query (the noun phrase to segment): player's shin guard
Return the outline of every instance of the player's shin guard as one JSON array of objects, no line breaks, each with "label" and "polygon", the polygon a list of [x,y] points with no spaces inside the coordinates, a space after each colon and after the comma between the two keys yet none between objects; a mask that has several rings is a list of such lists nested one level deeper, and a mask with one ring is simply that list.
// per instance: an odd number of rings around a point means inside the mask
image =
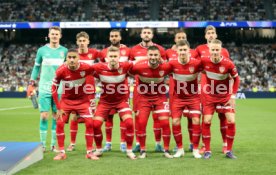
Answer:
[{"label": "player's shin guard", "polygon": [[45,119],[40,118],[40,140],[42,143],[44,148],[45,147],[46,147],[47,134],[48,126],[48,121],[49,120]]},{"label": "player's shin guard", "polygon": [[200,139],[201,131],[200,124],[193,124],[193,139],[192,137],[193,141],[192,144],[193,142],[193,149],[198,149]]},{"label": "player's shin guard", "polygon": [[132,147],[134,136],[133,121],[133,119],[131,118],[127,118],[124,122],[126,129],[126,134],[125,132],[126,136],[125,138],[127,145],[127,149],[130,150],[132,149]]},{"label": "player's shin guard", "polygon": [[169,119],[162,119],[164,120],[160,120],[160,122],[162,129],[162,133],[164,145],[164,150],[167,151],[169,150],[170,140],[171,132],[170,128]]},{"label": "player's shin guard", "polygon": [[[126,125],[124,121],[120,121],[120,127],[121,139],[121,143],[124,142],[126,142]],[[132,121],[132,128],[133,126],[133,119]]]},{"label": "player's shin guard", "polygon": [[220,129],[223,142],[223,143],[227,143],[226,133],[227,131],[227,121],[226,117],[224,113],[220,113],[218,114],[220,121]]},{"label": "player's shin guard", "polygon": [[91,118],[85,118],[86,134],[85,132],[86,146],[87,151],[92,151],[93,141],[94,137],[93,133],[94,135],[93,130],[93,119]]},{"label": "player's shin guard", "polygon": [[210,148],[211,134],[210,129],[211,123],[204,123],[203,121],[202,126],[202,136],[203,142],[205,146],[205,149],[206,153],[207,151],[211,151]]},{"label": "player's shin guard", "polygon": [[57,123],[56,134],[58,142],[59,150],[64,152],[64,142],[65,138],[64,129],[64,124],[65,124],[62,120],[58,120]]},{"label": "player's shin guard", "polygon": [[78,130],[78,121],[72,120],[71,119],[70,128],[70,134],[71,142],[70,140],[71,144],[75,144],[76,143],[76,139]]},{"label": "player's shin guard", "polygon": [[193,129],[192,118],[187,117],[188,124],[188,128],[189,136],[190,143],[194,143],[192,142],[193,140]]},{"label": "player's shin guard", "polygon": [[227,135],[226,133],[227,139],[227,151],[232,151],[233,141],[234,143],[234,138],[236,131],[236,127],[235,123],[228,123],[227,126],[228,127],[227,130]]},{"label": "player's shin guard", "polygon": [[103,122],[99,120],[95,120],[93,121],[94,133],[94,137],[96,144],[97,149],[101,149],[102,147],[102,141],[103,139],[101,127]]},{"label": "player's shin guard", "polygon": [[162,133],[161,127],[162,129],[160,122],[158,118],[158,114],[154,113],[152,114],[153,118],[153,125],[155,140],[158,144],[161,140],[161,131]]},{"label": "player's shin guard", "polygon": [[112,140],[112,135],[113,121],[113,116],[111,115],[112,116],[108,116],[107,121],[106,119],[105,126],[106,138],[106,142],[110,142],[111,144]]},{"label": "player's shin guard", "polygon": [[52,118],[52,129],[51,142],[51,146],[55,146],[56,144],[57,137],[56,136],[56,119]]},{"label": "player's shin guard", "polygon": [[183,148],[182,137],[181,126],[180,124],[178,125],[173,125],[172,128],[175,141],[178,149],[179,149]]}]

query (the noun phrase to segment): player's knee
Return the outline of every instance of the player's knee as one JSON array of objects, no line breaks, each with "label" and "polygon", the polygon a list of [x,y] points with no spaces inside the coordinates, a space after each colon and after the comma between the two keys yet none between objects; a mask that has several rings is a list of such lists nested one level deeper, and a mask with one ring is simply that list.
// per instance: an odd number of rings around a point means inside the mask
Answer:
[{"label": "player's knee", "polygon": [[128,119],[127,117],[124,121],[126,128],[133,128],[133,120],[130,116]]},{"label": "player's knee", "polygon": [[172,120],[172,124],[175,126],[180,125],[180,119],[176,118]]},{"label": "player's knee", "polygon": [[102,125],[103,121],[99,120],[94,120],[93,123],[93,127],[95,131],[96,131],[100,130]]},{"label": "player's knee", "polygon": [[193,117],[192,119],[192,123],[196,125],[200,124],[200,118],[198,117]]},{"label": "player's knee", "polygon": [[76,114],[71,114],[71,120],[73,121],[77,121],[78,118]]},{"label": "player's knee", "polygon": [[204,118],[203,122],[207,124],[210,124],[211,122],[212,116],[207,115],[202,118]]},{"label": "player's knee", "polygon": [[85,120],[85,124],[87,128],[93,128],[94,127],[93,123],[93,119],[92,118],[88,118]]},{"label": "player's knee", "polygon": [[41,112],[41,119],[43,120],[47,120],[49,116],[49,113],[47,112]]}]

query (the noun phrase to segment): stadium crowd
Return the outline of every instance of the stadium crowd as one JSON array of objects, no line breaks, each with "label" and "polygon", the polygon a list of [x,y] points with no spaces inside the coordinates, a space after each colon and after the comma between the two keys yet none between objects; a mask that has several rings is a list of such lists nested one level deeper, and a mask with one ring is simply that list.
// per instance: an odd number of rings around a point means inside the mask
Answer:
[{"label": "stadium crowd", "polygon": [[[231,44],[226,44],[225,47],[229,50],[231,58],[233,59],[238,68],[239,73],[241,78],[240,91],[252,91],[254,87],[259,91],[268,91],[272,87],[276,87],[276,50],[271,47],[271,45],[251,44],[244,44],[241,46],[237,46],[233,43]],[[21,44],[12,44],[7,47],[0,46],[0,83],[4,91],[19,91],[26,90],[27,84],[34,62],[36,51],[39,45]],[[99,44],[95,46],[100,50],[103,46]]]},{"label": "stadium crowd", "polygon": [[[171,1],[159,0],[159,10],[153,10],[151,7],[151,1],[145,0],[141,1],[137,0],[133,1],[119,0],[113,0],[111,4],[109,1],[85,0],[68,0],[62,1],[60,0],[56,1],[48,0],[34,1],[36,0],[24,1],[18,0],[12,1],[2,0],[0,11],[0,21],[140,21],[151,20],[152,15],[157,16],[159,20],[178,20],[190,21],[197,20],[225,20],[229,21],[234,20],[264,20],[271,19],[267,15],[266,9],[264,7],[264,1],[260,0],[253,1],[231,0],[227,1],[215,0],[206,1],[204,0],[182,1]],[[275,8],[272,8],[274,15],[274,20],[276,16],[276,12]],[[276,3],[272,3],[272,7],[276,7]],[[43,6],[47,8],[39,8]]]}]

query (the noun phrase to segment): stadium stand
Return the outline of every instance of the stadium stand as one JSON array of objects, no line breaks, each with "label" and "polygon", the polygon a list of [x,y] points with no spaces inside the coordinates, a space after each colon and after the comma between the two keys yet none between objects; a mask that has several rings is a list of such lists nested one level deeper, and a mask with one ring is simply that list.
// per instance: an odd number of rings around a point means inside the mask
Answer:
[{"label": "stadium stand", "polygon": [[[225,20],[227,21],[236,20],[240,21],[245,20],[265,20],[269,19],[266,10],[273,10],[275,20],[276,15],[276,2],[272,4],[273,9],[264,9],[264,1],[260,0],[251,1],[247,0],[231,0],[227,1],[219,0],[212,0],[208,1],[204,0],[182,1],[173,1],[159,0],[159,10],[157,11],[152,10],[150,0],[136,0],[132,1],[122,0],[113,0],[112,3],[104,0],[60,0],[54,1],[48,0],[34,1],[36,0],[25,1],[17,0],[11,1],[5,0],[1,0],[0,15],[0,21],[82,21],[144,21],[151,20],[153,16],[159,16],[158,20],[167,21],[175,20],[178,21],[182,20],[187,21],[214,20]],[[151,14],[152,12],[157,14]],[[44,8],[39,8],[43,6]]]}]

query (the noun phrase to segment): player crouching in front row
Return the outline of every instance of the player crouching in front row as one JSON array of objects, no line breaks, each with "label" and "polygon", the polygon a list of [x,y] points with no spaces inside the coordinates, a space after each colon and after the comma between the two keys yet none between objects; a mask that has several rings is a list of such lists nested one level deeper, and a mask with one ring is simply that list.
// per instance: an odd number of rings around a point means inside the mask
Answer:
[{"label": "player crouching in front row", "polygon": [[[64,132],[64,126],[68,121],[71,112],[76,112],[82,118],[84,118],[86,130],[85,134],[87,154],[85,158],[93,160],[98,160],[99,158],[92,153],[93,137],[93,115],[89,109],[90,104],[87,96],[84,91],[85,80],[86,76],[91,74],[94,71],[92,67],[87,64],[83,63],[79,63],[79,53],[75,50],[69,50],[66,57],[66,62],[57,69],[55,77],[53,81],[52,90],[53,98],[58,110],[57,115],[57,127],[56,132],[60,153],[54,157],[54,160],[62,160],[66,159],[66,156],[64,146],[65,135]],[[63,93],[59,102],[58,97],[57,90],[61,80],[63,85]]]}]

